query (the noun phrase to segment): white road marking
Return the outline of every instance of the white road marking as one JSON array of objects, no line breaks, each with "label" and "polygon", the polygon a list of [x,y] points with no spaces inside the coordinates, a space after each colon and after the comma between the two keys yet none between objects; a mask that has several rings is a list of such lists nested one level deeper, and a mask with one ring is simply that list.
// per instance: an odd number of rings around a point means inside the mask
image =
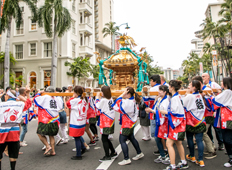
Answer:
[{"label": "white road marking", "polygon": [[[97,170],[107,170],[114,161],[116,159],[111,159],[111,161],[105,161],[100,164],[96,169]],[[116,151],[118,155],[122,152],[121,145],[119,144],[115,150]],[[141,127],[139,123],[135,128],[134,131],[134,135],[136,135],[136,134],[139,130]],[[130,141],[125,142],[128,144]]]}]

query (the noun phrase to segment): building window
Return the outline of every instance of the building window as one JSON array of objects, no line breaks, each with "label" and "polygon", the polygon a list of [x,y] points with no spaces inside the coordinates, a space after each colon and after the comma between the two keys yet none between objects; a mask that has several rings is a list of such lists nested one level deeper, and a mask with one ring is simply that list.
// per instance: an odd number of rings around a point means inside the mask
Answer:
[{"label": "building window", "polygon": [[51,70],[44,70],[44,88],[46,86],[50,86],[51,82]]},{"label": "building window", "polygon": [[83,17],[82,19],[82,14],[80,12],[80,22],[82,25]]},{"label": "building window", "polygon": [[44,43],[44,57],[52,57],[52,43],[50,42],[48,43]]},{"label": "building window", "polygon": [[36,43],[30,43],[30,54],[31,56],[36,55]]},{"label": "building window", "polygon": [[33,70],[30,74],[29,80],[30,84],[30,88],[36,88],[36,74]]},{"label": "building window", "polygon": [[21,23],[19,28],[16,28],[16,34],[19,35],[23,34],[24,32],[24,21],[22,19],[22,23]]},{"label": "building window", "polygon": [[76,0],[73,0],[72,7],[72,11],[75,12],[76,10],[75,3],[76,5]]},{"label": "building window", "polygon": [[18,59],[23,59],[23,45],[15,45],[15,58]]},{"label": "building window", "polygon": [[37,25],[36,21],[35,21],[31,19],[31,25],[30,30],[32,31],[37,29]]},{"label": "building window", "polygon": [[72,43],[72,57],[75,58],[76,56],[76,52],[75,47],[76,49],[76,44]]},{"label": "building window", "polygon": [[75,34],[76,32],[75,23],[76,23],[73,19],[72,22],[72,33]]}]

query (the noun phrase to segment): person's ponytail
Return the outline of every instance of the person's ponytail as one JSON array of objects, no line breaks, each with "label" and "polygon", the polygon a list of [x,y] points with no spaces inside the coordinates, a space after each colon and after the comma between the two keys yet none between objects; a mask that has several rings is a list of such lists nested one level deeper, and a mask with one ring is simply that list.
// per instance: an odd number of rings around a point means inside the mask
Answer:
[{"label": "person's ponytail", "polygon": [[139,104],[141,100],[139,94],[135,92],[135,101]]}]

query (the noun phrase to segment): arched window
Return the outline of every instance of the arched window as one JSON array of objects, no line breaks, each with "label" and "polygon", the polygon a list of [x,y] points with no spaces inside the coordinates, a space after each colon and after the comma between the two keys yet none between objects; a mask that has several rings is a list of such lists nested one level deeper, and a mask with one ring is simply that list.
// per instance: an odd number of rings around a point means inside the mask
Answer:
[{"label": "arched window", "polygon": [[51,84],[51,70],[44,70],[44,87],[52,85]]},{"label": "arched window", "polygon": [[30,74],[29,80],[30,84],[30,88],[36,88],[36,73],[32,71]]}]

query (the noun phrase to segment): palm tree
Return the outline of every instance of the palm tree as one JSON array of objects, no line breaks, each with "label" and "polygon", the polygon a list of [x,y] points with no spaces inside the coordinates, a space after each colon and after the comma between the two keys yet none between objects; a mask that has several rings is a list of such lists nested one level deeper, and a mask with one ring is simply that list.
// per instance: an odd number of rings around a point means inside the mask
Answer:
[{"label": "palm tree", "polygon": [[219,15],[223,15],[224,13],[224,19],[228,21],[225,21],[229,24],[227,25],[230,25],[230,29],[231,33],[230,32],[231,36],[231,41],[232,39],[232,26],[231,22],[232,14],[232,0],[225,0],[225,3],[221,4],[221,10],[219,11]]},{"label": "palm tree", "polygon": [[[52,56],[51,75],[51,86],[57,87],[56,86],[57,64],[57,43],[58,37],[62,37],[67,30],[71,27],[71,20],[72,22],[71,16],[67,8],[63,7],[62,4],[62,0],[45,0],[45,4],[39,9],[38,14],[38,23],[40,27],[44,27],[45,32],[48,38],[53,36],[53,43]],[[52,15],[53,16],[55,17],[53,19]],[[52,27],[51,25],[53,25],[53,29]]]},{"label": "palm tree", "polygon": [[67,61],[65,62],[65,66],[69,66],[69,72],[67,72],[67,75],[72,77],[73,80],[72,81],[73,85],[75,85],[75,78],[78,78],[79,81],[81,78],[88,77],[91,73],[93,69],[92,70],[92,65],[89,60],[89,58],[85,58],[83,59],[80,57],[74,59],[74,63],[73,61],[72,63]]},{"label": "palm tree", "polygon": [[105,24],[106,28],[105,26],[102,31],[103,35],[104,38],[109,35],[111,36],[112,43],[111,45],[112,47],[111,46],[112,50],[112,54],[114,51],[114,36],[117,35],[122,35],[118,32],[116,32],[120,29],[119,28],[118,26],[113,26],[117,23],[113,22],[110,22]]},{"label": "palm tree", "polygon": [[[14,55],[10,52],[9,54],[10,58],[9,56],[10,60],[10,64],[15,65],[16,61],[17,62],[13,56]],[[3,63],[4,63],[5,59],[5,53],[4,52],[0,52],[0,64]],[[9,78],[10,76],[9,80],[9,84],[8,87],[11,83],[12,86],[12,84],[10,80],[11,78],[12,80],[11,76],[12,78],[13,74],[10,70],[10,72],[9,76],[10,74]],[[0,78],[0,80],[2,80],[4,76],[5,75],[1,75]]]},{"label": "palm tree", "polygon": [[212,57],[208,54],[203,54],[202,59],[202,60],[204,71],[207,71],[209,74],[209,72],[212,68]]},{"label": "palm tree", "polygon": [[1,20],[0,24],[0,34],[3,32],[7,31],[6,37],[5,50],[4,70],[4,88],[5,88],[10,85],[9,84],[10,60],[10,50],[9,52],[10,44],[11,26],[12,19],[14,18],[16,22],[16,28],[19,28],[21,23],[22,23],[23,18],[22,17],[22,12],[19,5],[19,1],[22,1],[26,3],[29,7],[32,13],[34,21],[35,20],[37,19],[37,8],[35,4],[38,1],[36,0],[5,0],[3,8]]},{"label": "palm tree", "polygon": [[[204,47],[203,45],[203,50],[204,54],[206,54],[210,56],[210,57],[212,61],[212,50],[214,50],[216,46],[214,45],[209,44],[211,43],[205,43]],[[214,78],[214,80],[216,80],[216,76],[214,72],[213,66],[213,62],[211,62],[211,66]]]},{"label": "palm tree", "polygon": [[207,38],[213,38],[214,42],[215,45],[216,43],[216,33],[215,29],[216,23],[211,21],[211,19],[207,17],[200,26],[204,27],[203,28],[202,32],[201,30],[203,40],[205,40]]}]

